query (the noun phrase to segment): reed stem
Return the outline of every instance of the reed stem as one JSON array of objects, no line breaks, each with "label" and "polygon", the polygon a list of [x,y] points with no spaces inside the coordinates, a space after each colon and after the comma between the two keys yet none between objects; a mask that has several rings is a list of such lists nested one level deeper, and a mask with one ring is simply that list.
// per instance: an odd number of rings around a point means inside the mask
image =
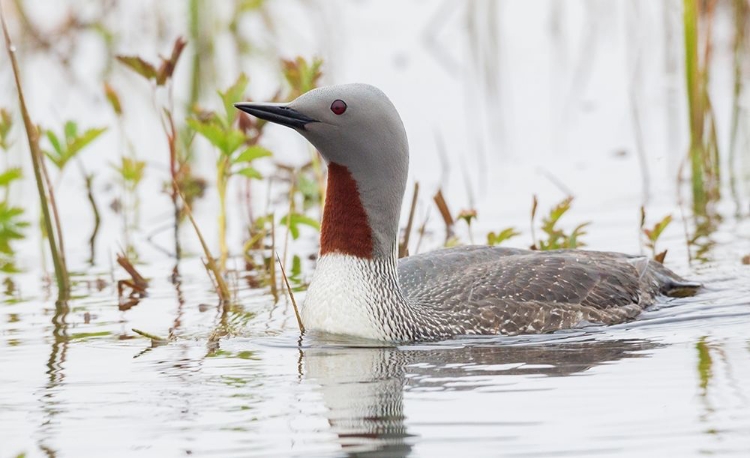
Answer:
[{"label": "reed stem", "polygon": [[229,160],[226,156],[222,155],[218,162],[217,169],[217,189],[219,197],[219,204],[220,204],[218,220],[218,229],[220,256],[219,261],[219,266],[222,272],[225,270],[226,262],[228,258],[228,248],[226,238],[227,215],[226,214],[226,195],[228,183],[228,169],[230,166]]},{"label": "reed stem", "polygon": [[48,239],[55,272],[56,281],[58,288],[58,301],[66,301],[70,296],[70,287],[68,274],[61,249],[58,245],[57,237],[61,237],[59,221],[53,222],[49,204],[53,202],[53,190],[45,187],[45,177],[43,177],[43,157],[39,145],[39,132],[32,121],[25,102],[20,76],[20,72],[15,52],[15,47],[11,41],[1,3],[0,4],[0,16],[6,47],[10,60],[18,94],[20,108],[22,115],[29,145],[37,189],[39,195],[45,229],[48,235]]},{"label": "reed stem", "polygon": [[176,183],[172,184],[183,202],[183,207],[195,231],[204,252],[206,259],[206,266],[213,274],[215,278],[217,292],[222,303],[227,304],[231,299],[231,295],[228,287],[222,275],[222,273],[211,254],[207,244],[194,218],[190,207],[185,197],[179,189]]}]

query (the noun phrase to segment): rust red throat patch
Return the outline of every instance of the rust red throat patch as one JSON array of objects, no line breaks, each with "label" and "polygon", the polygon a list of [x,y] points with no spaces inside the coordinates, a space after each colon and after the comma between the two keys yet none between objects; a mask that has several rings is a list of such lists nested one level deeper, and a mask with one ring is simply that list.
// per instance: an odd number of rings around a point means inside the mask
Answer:
[{"label": "rust red throat patch", "polygon": [[356,182],[347,167],[330,162],[328,169],[327,190],[321,230],[321,239],[320,254],[335,253],[347,254],[361,258],[373,259],[373,238],[367,215],[362,203]]}]

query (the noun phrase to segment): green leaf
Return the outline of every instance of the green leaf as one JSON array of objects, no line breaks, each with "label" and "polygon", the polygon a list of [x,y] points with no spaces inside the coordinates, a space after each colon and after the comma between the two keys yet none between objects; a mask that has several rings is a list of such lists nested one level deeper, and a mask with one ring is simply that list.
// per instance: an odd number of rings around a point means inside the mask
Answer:
[{"label": "green leaf", "polygon": [[46,136],[52,145],[54,150],[59,156],[63,156],[64,152],[61,144],[54,132],[50,130],[45,131]]},{"label": "green leaf", "polygon": [[94,140],[106,130],[106,128],[99,128],[89,129],[79,136],[77,123],[69,121],[64,124],[64,133],[65,143],[61,142],[59,137],[52,130],[45,130],[45,134],[53,148],[53,151],[43,150],[44,154],[48,157],[50,161],[62,170],[69,161],[85,147]]},{"label": "green leaf", "polygon": [[192,129],[205,138],[213,145],[219,149],[221,153],[227,156],[231,156],[233,152],[237,150],[246,140],[245,136],[241,131],[233,129],[226,131],[218,122],[215,117],[205,123],[193,118],[188,118],[187,123]]},{"label": "green leaf", "polygon": [[303,57],[298,57],[294,60],[282,60],[282,71],[285,78],[291,89],[290,96],[292,99],[316,87],[322,74],[320,68],[322,65],[322,60],[314,57],[312,63],[308,63]]},{"label": "green leaf", "polygon": [[304,225],[312,228],[320,232],[320,225],[317,220],[303,214],[293,213],[290,215],[285,215],[280,219],[279,224],[283,226],[288,226],[293,239],[297,239],[299,236],[299,225]]},{"label": "green leaf", "polygon": [[487,237],[487,244],[492,246],[501,244],[502,242],[507,240],[513,237],[520,235],[520,232],[517,232],[514,228],[510,227],[503,230],[498,233],[490,232]]},{"label": "green leaf", "polygon": [[234,103],[242,101],[243,95],[249,81],[247,76],[242,72],[235,83],[224,91],[225,92],[217,91],[222,100],[224,105],[226,114],[225,125],[228,127],[232,125],[237,116],[237,110],[234,106]]},{"label": "green leaf", "polygon": [[136,56],[125,56],[119,55],[115,58],[128,67],[148,80],[155,79],[157,78],[157,70],[153,65]]},{"label": "green leaf", "polygon": [[12,126],[12,118],[9,112],[3,108],[0,108],[0,148],[7,150],[10,145],[7,141],[7,136]]},{"label": "green leaf", "polygon": [[73,140],[68,147],[68,152],[69,156],[73,157],[89,144],[92,142],[108,129],[106,128],[94,128],[86,130],[81,136],[76,136]]},{"label": "green leaf", "polygon": [[67,158],[61,154],[53,153],[52,151],[46,150],[42,150],[43,154],[59,169],[62,169],[67,162]]},{"label": "green leaf", "polygon": [[564,248],[568,248],[573,249],[585,246],[584,242],[579,242],[578,239],[587,233],[583,230],[591,223],[587,222],[579,225],[575,227],[571,234],[567,239],[564,244]]},{"label": "green leaf", "polygon": [[115,170],[117,170],[121,177],[125,182],[130,184],[133,190],[139,184],[143,177],[146,164],[145,161],[141,161],[126,157],[122,157],[120,167],[114,166]]},{"label": "green leaf", "polygon": [[263,177],[261,173],[255,169],[251,167],[247,167],[238,171],[237,174],[242,175],[251,179],[262,179]]},{"label": "green leaf", "polygon": [[78,128],[77,124],[73,121],[67,121],[64,125],[64,136],[67,144],[70,145],[74,140],[77,136],[77,132]]},{"label": "green leaf", "polygon": [[117,115],[122,115],[122,108],[119,96],[113,87],[109,83],[105,82],[104,87],[105,95],[113,110]]},{"label": "green leaf", "polygon": [[[568,248],[575,248],[585,245],[577,239],[586,234],[583,229],[590,223],[583,223],[576,227],[569,236],[563,230],[558,228],[557,224],[560,219],[571,207],[573,197],[567,197],[550,210],[549,214],[542,219],[542,224],[541,229],[547,236],[547,241],[539,240],[539,250],[554,250]],[[532,210],[532,216],[536,209],[537,202],[535,197],[534,202],[534,206]]]},{"label": "green leaf", "polygon": [[157,72],[155,77],[157,85],[162,86],[172,77],[178,61],[187,42],[182,37],[178,37],[174,42],[172,52],[169,59],[161,58],[161,64]]},{"label": "green leaf", "polygon": [[656,224],[652,230],[644,230],[644,231],[651,242],[655,242],[658,240],[662,233],[671,222],[672,220],[672,215],[668,215]]},{"label": "green leaf", "polygon": [[235,163],[247,162],[248,163],[253,161],[259,158],[273,156],[273,153],[267,149],[256,145],[247,148],[238,155],[232,162]]},{"label": "green leaf", "polygon": [[301,259],[299,255],[294,255],[292,259],[292,266],[290,270],[291,274],[290,276],[293,277],[299,277],[299,274],[300,276],[302,270],[302,266]]},{"label": "green leaf", "polygon": [[187,123],[189,127],[205,138],[213,145],[223,152],[225,147],[224,136],[224,132],[220,126],[210,122],[205,123],[192,118],[188,118]]},{"label": "green leaf", "polygon": [[0,187],[6,187],[10,185],[14,181],[22,178],[22,168],[10,168],[1,174],[0,175]]},{"label": "green leaf", "polygon": [[226,151],[226,155],[230,157],[237,150],[245,143],[246,139],[245,135],[241,130],[232,129],[225,133]]},{"label": "green leaf", "polygon": [[29,223],[20,219],[24,212],[22,208],[9,206],[6,202],[0,201],[0,252],[12,257],[14,255],[14,251],[11,245],[11,241],[21,239],[25,237],[23,230],[29,226]]}]

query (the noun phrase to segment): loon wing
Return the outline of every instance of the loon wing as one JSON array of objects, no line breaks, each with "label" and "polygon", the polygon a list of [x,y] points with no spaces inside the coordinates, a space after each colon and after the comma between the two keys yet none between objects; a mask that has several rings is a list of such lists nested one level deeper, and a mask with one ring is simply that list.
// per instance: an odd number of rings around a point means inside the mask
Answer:
[{"label": "loon wing", "polygon": [[457,304],[534,303],[536,307],[552,307],[564,304],[602,310],[639,305],[639,309],[651,304],[655,295],[662,294],[690,295],[701,285],[684,280],[658,263],[647,259],[618,253],[575,250],[562,250],[542,252],[499,247],[469,246],[439,250],[402,259],[399,263],[399,279],[404,293],[408,298],[440,308],[451,308]]}]

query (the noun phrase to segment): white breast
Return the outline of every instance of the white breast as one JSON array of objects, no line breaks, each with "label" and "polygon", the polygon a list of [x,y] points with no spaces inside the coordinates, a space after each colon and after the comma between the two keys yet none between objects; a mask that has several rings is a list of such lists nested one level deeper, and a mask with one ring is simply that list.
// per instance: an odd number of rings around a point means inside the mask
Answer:
[{"label": "white breast", "polygon": [[301,310],[301,318],[306,329],[329,333],[351,335],[368,339],[389,340],[394,335],[390,321],[396,318],[387,310],[395,306],[389,296],[397,286],[395,266],[389,266],[384,262],[365,259],[343,254],[334,253],[322,256],[319,260]]}]

